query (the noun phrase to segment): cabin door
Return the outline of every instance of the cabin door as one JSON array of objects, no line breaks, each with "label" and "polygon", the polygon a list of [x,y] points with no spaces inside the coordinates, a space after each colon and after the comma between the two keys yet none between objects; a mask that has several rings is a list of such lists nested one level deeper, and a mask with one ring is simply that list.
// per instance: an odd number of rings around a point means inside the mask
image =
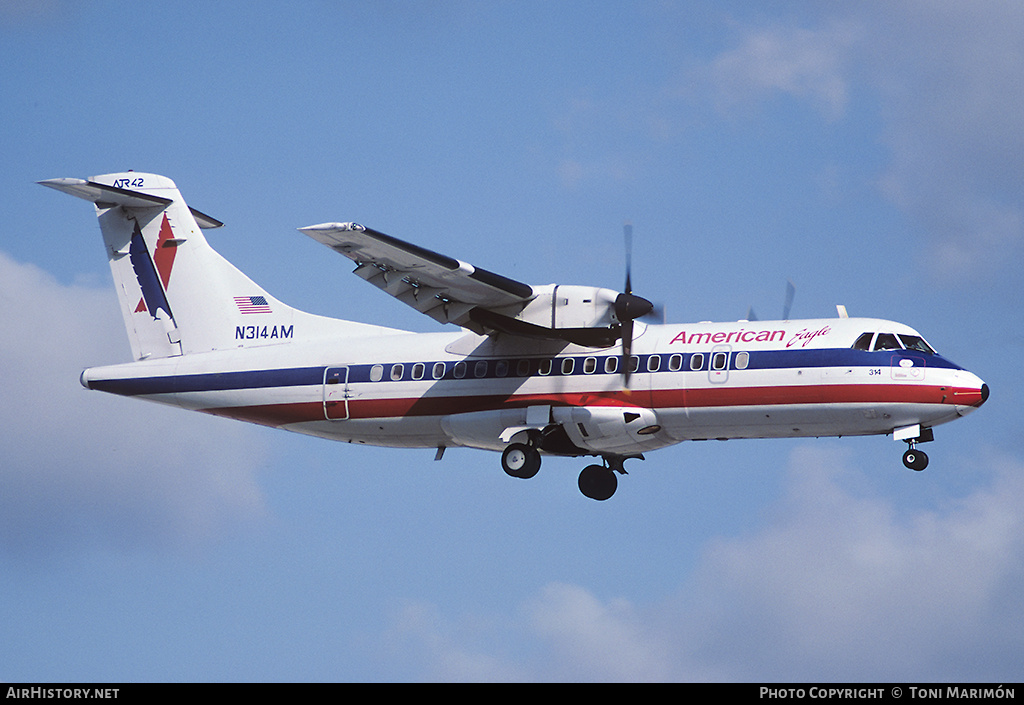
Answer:
[{"label": "cabin door", "polygon": [[349,418],[348,401],[349,396],[348,381],[348,366],[343,367],[330,367],[325,370],[323,385],[323,401],[325,418],[329,420],[345,420]]}]

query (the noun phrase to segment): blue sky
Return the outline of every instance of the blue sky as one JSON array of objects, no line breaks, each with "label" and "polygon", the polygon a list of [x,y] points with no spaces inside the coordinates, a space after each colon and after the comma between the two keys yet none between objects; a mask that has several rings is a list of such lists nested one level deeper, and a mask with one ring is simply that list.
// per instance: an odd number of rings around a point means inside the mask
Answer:
[{"label": "blue sky", "polygon": [[[4,0],[0,5],[0,180],[5,224],[0,237],[0,638],[0,681],[771,680],[1020,681],[1024,675],[1024,451],[1019,374],[1024,218],[1024,11],[1017,2],[816,3],[658,2],[147,3]],[[589,502],[575,488],[581,460],[551,458],[529,483],[505,477],[494,454],[453,448],[436,464],[432,452],[352,447],[88,392],[77,384],[81,368],[130,359],[92,209],[33,182],[127,170],[167,174],[195,207],[227,223],[208,237],[215,248],[283,301],[319,313],[425,332],[436,325],[350,275],[351,264],[295,230],[314,223],[353,220],[523,281],[620,287],[623,277],[622,222],[634,223],[633,288],[664,305],[672,322],[778,316],[788,279],[797,286],[793,316],[828,317],[843,303],[851,314],[894,319],[916,327],[945,355],[983,376],[994,391],[984,410],[937,431],[924,474],[902,468],[902,445],[884,438],[682,444],[630,465],[613,501]]]}]

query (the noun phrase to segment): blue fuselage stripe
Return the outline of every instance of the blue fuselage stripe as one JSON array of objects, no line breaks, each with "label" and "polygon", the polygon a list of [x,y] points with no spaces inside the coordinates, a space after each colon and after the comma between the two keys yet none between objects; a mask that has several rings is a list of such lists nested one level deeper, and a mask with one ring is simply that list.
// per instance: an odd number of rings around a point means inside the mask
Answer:
[{"label": "blue fuselage stripe", "polygon": [[[323,383],[325,370],[331,367],[348,367],[348,383],[386,383],[396,381],[415,381],[430,382],[510,378],[524,378],[517,373],[517,359],[506,359],[502,374],[497,371],[497,359],[467,359],[461,376],[456,377],[456,361],[444,361],[445,369],[443,376],[434,379],[432,373],[435,362],[409,362],[381,364],[376,376],[373,372],[374,364],[337,365],[146,377],[90,380],[89,388],[121,395],[130,396],[319,385]],[[745,371],[776,369],[801,369],[831,367],[888,367],[906,359],[932,368],[963,369],[939,355],[919,353],[912,351],[859,351],[847,349],[751,351]],[[550,358],[531,358],[530,376],[597,376],[620,373],[605,373],[605,359],[618,355],[589,356],[574,355]],[[708,373],[711,354],[704,353],[682,353],[682,369],[669,369],[669,358],[676,353],[661,353],[659,370],[649,371],[648,360],[656,354],[640,355],[639,369],[634,374]],[[549,375],[538,375],[537,365],[540,361],[554,359]],[[572,371],[564,374],[561,363],[567,356],[575,360]],[[487,368],[483,376],[476,376],[474,367],[478,361],[487,361]],[[695,370],[690,367],[693,354],[704,355],[703,364]],[[586,373],[584,361],[590,357],[597,357],[596,369]],[[727,369],[736,371],[733,352]],[[402,365],[401,373],[391,377],[395,365]],[[414,368],[421,364],[418,380],[413,378]]]}]

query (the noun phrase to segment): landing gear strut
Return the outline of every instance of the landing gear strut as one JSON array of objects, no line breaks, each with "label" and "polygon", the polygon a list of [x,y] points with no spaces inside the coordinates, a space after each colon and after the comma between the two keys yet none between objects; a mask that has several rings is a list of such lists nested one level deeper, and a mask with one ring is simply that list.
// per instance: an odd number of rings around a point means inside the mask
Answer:
[{"label": "landing gear strut", "polygon": [[904,440],[908,445],[908,449],[903,455],[903,463],[909,469],[916,471],[923,471],[928,466],[928,457],[924,452],[917,450],[917,444],[934,441],[934,434],[931,428],[922,428],[917,426],[894,430],[894,437],[898,440]]},{"label": "landing gear strut", "polygon": [[[623,464],[627,457],[615,456],[603,456],[604,464],[592,464],[584,468],[579,475],[578,484],[580,491],[587,497],[601,502],[613,496],[617,488],[617,474],[626,474]],[[510,476],[522,479],[532,478],[538,473],[541,463],[541,454],[532,442],[524,443],[515,442],[507,445],[502,454],[501,464],[504,471]],[[628,458],[644,459],[642,455],[633,455]]]}]

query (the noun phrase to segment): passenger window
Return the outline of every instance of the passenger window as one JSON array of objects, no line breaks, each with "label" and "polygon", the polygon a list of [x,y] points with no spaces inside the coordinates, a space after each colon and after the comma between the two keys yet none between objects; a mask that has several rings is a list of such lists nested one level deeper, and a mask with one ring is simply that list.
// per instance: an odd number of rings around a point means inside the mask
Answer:
[{"label": "passenger window", "polygon": [[638,372],[640,365],[640,360],[639,356],[630,356],[630,372]]},{"label": "passenger window", "polygon": [[678,353],[671,356],[669,362],[669,371],[679,371],[682,367],[682,355]]},{"label": "passenger window", "polygon": [[373,365],[370,371],[370,382],[379,382],[383,377],[383,372],[384,370],[382,365],[378,364]]},{"label": "passenger window", "polygon": [[518,361],[516,371],[518,376],[530,376],[532,364],[530,360],[526,359],[522,359]]},{"label": "passenger window", "polygon": [[898,350],[902,348],[895,335],[891,334],[879,333],[875,341],[874,350]]},{"label": "passenger window", "polygon": [[455,364],[453,372],[455,378],[460,379],[465,378],[467,371],[467,365],[464,361],[460,361]]},{"label": "passenger window", "polygon": [[392,365],[390,376],[391,380],[398,381],[402,379],[404,372],[404,365],[401,363],[397,363]]},{"label": "passenger window", "polygon": [[869,351],[871,348],[871,341],[874,335],[872,332],[865,332],[859,336],[853,345],[853,349],[858,350]]},{"label": "passenger window", "polygon": [[597,359],[594,357],[587,357],[584,362],[584,374],[592,374],[596,371],[597,367]]},{"label": "passenger window", "polygon": [[614,356],[610,356],[605,359],[604,367],[605,373],[612,374],[616,372],[618,368],[618,357]]},{"label": "passenger window", "polygon": [[538,371],[540,375],[545,376],[549,375],[551,373],[553,365],[553,359],[545,359],[540,362]]},{"label": "passenger window", "polygon": [[661,361],[659,355],[651,355],[648,359],[647,364],[647,368],[648,372],[655,372],[659,370]]},{"label": "passenger window", "polygon": [[440,379],[444,376],[446,367],[444,362],[436,362],[433,366],[432,371],[432,375],[435,380]]},{"label": "passenger window", "polygon": [[562,360],[561,366],[561,370],[563,375],[571,375],[574,369],[575,362],[574,358],[566,358]]},{"label": "passenger window", "polygon": [[425,363],[414,363],[412,370],[412,380],[419,380],[423,378],[425,371]]},{"label": "passenger window", "polygon": [[495,373],[497,377],[503,377],[507,376],[509,368],[508,362],[504,360],[500,360],[496,362]]},{"label": "passenger window", "polygon": [[488,362],[485,360],[481,360],[475,363],[474,370],[474,376],[477,378],[482,378],[486,376],[488,367]]},{"label": "passenger window", "polygon": [[738,370],[747,369],[749,362],[749,352],[740,352],[736,354],[734,361],[735,367]]},{"label": "passenger window", "polygon": [[712,368],[715,370],[724,370],[727,366],[728,358],[728,354],[723,352],[718,352],[713,355],[712,362]]},{"label": "passenger window", "polygon": [[690,369],[693,371],[698,371],[702,369],[704,365],[704,355],[701,353],[697,353],[690,356]]}]

